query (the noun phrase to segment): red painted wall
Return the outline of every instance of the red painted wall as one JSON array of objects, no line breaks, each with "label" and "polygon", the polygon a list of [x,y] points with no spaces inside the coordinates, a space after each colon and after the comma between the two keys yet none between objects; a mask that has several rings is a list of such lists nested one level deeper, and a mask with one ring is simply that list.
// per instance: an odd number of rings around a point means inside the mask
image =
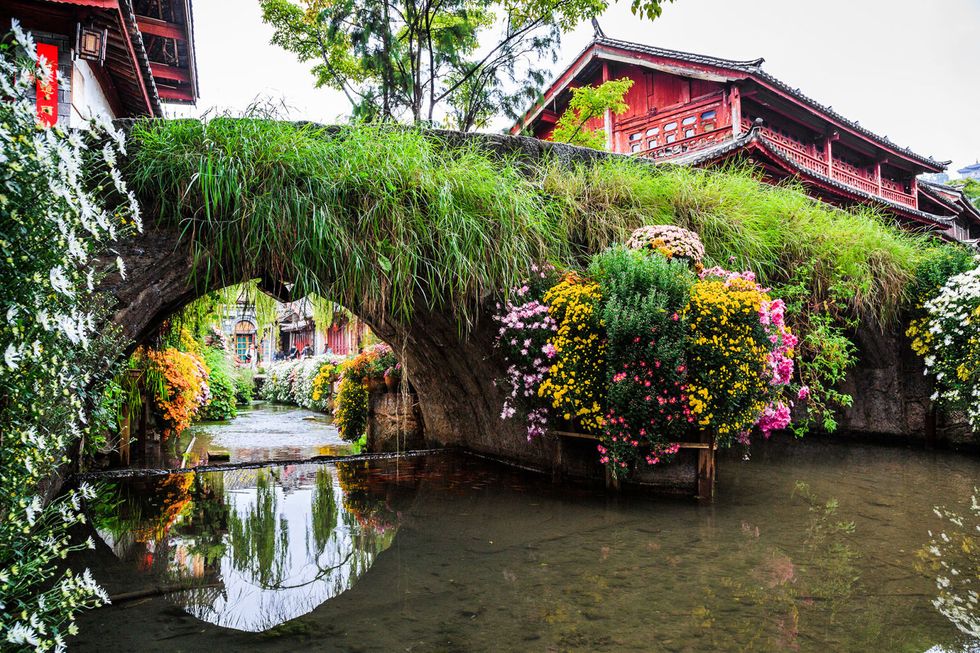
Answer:
[{"label": "red painted wall", "polygon": [[[626,153],[630,151],[629,133],[645,130],[648,123],[652,125],[661,117],[682,109],[685,105],[714,94],[718,95],[718,114],[714,128],[731,127],[730,112],[726,102],[722,101],[724,86],[720,83],[688,78],[658,71],[652,71],[635,65],[607,62],[609,79],[631,78],[634,83],[624,98],[629,107],[625,113],[613,117],[613,151]],[[554,125],[549,121],[539,120],[535,126],[535,137],[550,140]],[[591,77],[576,80],[577,85],[598,85],[602,83],[602,71],[600,67]],[[604,119],[600,117],[589,121],[588,127],[592,129],[605,128]]]}]

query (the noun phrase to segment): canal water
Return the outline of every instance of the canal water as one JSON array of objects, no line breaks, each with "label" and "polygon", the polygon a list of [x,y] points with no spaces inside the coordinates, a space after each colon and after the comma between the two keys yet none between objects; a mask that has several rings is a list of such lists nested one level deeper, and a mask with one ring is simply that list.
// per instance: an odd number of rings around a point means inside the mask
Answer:
[{"label": "canal water", "polygon": [[256,402],[252,407],[240,408],[238,416],[232,420],[199,423],[184,431],[178,438],[167,441],[158,450],[140,458],[139,466],[157,469],[175,469],[227,463],[245,463],[308,460],[318,456],[340,456],[354,453],[354,446],[340,437],[329,416],[308,410],[263,402]]},{"label": "canal water", "polygon": [[[609,495],[592,488],[556,487],[543,478],[462,454],[291,464],[161,475],[143,474],[106,483],[88,509],[99,546],[71,560],[78,569],[88,566],[116,600],[113,605],[82,614],[74,651],[292,651],[304,649],[358,651],[980,651],[977,599],[980,460],[946,453],[812,440],[771,442],[746,457],[734,452],[720,460],[717,499],[711,504],[634,495]],[[212,442],[224,441],[223,428],[243,443],[242,420],[211,431]]]}]

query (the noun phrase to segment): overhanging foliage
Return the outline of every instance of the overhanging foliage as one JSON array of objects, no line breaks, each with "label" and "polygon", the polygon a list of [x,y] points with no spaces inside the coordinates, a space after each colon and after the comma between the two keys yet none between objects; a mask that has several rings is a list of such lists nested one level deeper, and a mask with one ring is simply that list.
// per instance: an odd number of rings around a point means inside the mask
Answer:
[{"label": "overhanging foliage", "polygon": [[553,156],[530,162],[482,149],[479,140],[450,146],[438,134],[414,129],[359,125],[334,128],[257,119],[220,118],[209,121],[162,121],[139,123],[130,132],[137,149],[129,163],[129,177],[150,213],[180,228],[228,283],[265,274],[296,283],[301,293],[313,292],[350,306],[406,320],[419,300],[432,308],[453,310],[465,323],[488,293],[514,286],[535,261],[574,266],[642,224],[677,224],[698,232],[706,245],[707,262],[754,270],[765,284],[802,283],[812,303],[832,301],[856,316],[884,325],[910,298],[916,271],[949,253],[950,247],[927,237],[904,232],[868,210],[844,211],[810,199],[798,187],[764,185],[747,169],[715,171],[655,166],[611,156],[592,163],[570,163]]}]

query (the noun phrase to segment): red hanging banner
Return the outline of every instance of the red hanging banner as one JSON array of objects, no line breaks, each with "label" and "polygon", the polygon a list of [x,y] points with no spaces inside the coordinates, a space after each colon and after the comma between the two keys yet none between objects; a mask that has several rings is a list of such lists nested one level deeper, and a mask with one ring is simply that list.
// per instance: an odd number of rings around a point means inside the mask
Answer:
[{"label": "red hanging banner", "polygon": [[58,49],[56,45],[37,43],[37,53],[39,60],[43,57],[47,67],[51,72],[50,78],[45,80],[38,76],[36,84],[36,107],[38,123],[46,127],[53,127],[58,121],[58,87],[57,80],[58,58]]}]

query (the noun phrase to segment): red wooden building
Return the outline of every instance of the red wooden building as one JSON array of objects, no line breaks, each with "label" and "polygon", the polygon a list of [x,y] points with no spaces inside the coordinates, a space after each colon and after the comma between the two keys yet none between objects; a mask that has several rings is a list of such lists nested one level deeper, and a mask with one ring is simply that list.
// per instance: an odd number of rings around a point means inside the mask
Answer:
[{"label": "red wooden building", "polygon": [[33,35],[39,49],[49,60],[53,59],[67,84],[59,84],[53,107],[45,107],[59,125],[72,125],[96,114],[109,118],[163,116],[162,103],[194,103],[198,97],[191,0],[4,0],[0,5],[0,33],[7,33],[14,18]]},{"label": "red wooden building", "polygon": [[800,179],[811,195],[836,205],[869,204],[879,207],[910,228],[937,232],[946,238],[975,243],[980,237],[980,213],[953,188],[918,181],[919,174],[941,172],[950,164],[908,150],[846,118],[762,70],[763,60],[737,61],[670,50],[606,38],[599,29],[596,36],[511,130],[548,140],[575,87],[628,77],[635,82],[625,98],[630,110],[619,116],[610,113],[590,126],[605,129],[609,151],[658,161],[700,166],[716,166],[739,158],[758,166],[768,180],[775,181],[791,176]]}]

